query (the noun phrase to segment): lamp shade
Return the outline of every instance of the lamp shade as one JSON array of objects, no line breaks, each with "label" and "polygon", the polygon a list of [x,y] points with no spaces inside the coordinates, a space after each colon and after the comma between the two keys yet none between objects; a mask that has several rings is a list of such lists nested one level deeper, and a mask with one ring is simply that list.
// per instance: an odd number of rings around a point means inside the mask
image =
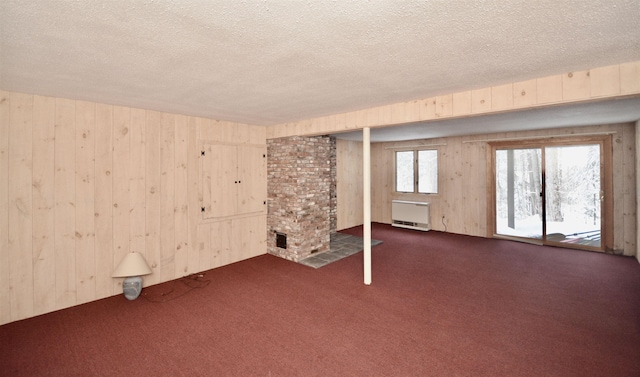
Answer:
[{"label": "lamp shade", "polygon": [[125,277],[146,275],[152,273],[152,271],[148,265],[141,253],[135,252],[127,253],[120,263],[113,272],[112,277]]}]

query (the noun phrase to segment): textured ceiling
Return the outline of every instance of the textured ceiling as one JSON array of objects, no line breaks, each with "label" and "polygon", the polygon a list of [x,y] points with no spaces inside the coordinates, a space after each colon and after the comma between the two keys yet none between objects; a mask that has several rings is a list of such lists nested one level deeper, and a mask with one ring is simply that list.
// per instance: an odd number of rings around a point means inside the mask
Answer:
[{"label": "textured ceiling", "polygon": [[252,1],[228,0],[135,1],[129,0],[73,1],[51,0],[29,1],[0,1],[0,89],[87,100],[201,116],[260,125],[270,125],[460,91],[594,67],[640,60],[640,0],[544,0],[480,1],[452,0],[410,1],[394,0],[344,1],[315,0],[301,1],[272,0]]}]

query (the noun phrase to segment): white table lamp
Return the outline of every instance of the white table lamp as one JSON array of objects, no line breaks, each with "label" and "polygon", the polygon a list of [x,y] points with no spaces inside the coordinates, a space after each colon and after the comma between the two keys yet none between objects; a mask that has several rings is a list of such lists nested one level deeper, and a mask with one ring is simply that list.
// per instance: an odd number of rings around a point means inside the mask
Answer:
[{"label": "white table lamp", "polygon": [[142,280],[141,276],[153,273],[142,254],[136,252],[132,252],[125,255],[125,256],[113,272],[112,277],[125,277],[123,284],[123,293],[128,300],[135,300],[140,295],[142,287]]}]

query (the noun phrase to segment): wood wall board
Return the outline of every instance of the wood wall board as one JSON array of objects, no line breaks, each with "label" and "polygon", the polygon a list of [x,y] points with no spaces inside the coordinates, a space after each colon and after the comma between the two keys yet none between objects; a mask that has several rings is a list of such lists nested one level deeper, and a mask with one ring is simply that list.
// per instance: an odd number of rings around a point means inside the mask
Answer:
[{"label": "wood wall board", "polygon": [[196,117],[195,120],[197,128],[197,135],[199,140],[215,140],[215,134],[211,125],[212,120],[206,118]]},{"label": "wood wall board", "polygon": [[537,97],[537,104],[550,104],[562,102],[563,98],[563,75],[555,75],[542,78],[536,79]]},{"label": "wood wall board", "polygon": [[[346,116],[345,112],[340,114],[336,114],[335,117],[335,129],[338,131],[344,130],[346,127]],[[274,128],[275,127],[268,127],[267,131],[268,131]]]},{"label": "wood wall board", "polygon": [[230,139],[226,140],[228,142],[238,143],[245,144],[249,142],[250,138],[250,126],[246,124],[240,123],[234,123],[230,125],[230,126],[233,131],[232,135],[234,136]]},{"label": "wood wall board", "polygon": [[146,181],[145,171],[146,161],[146,112],[143,110],[132,108],[130,110],[129,140],[130,144],[129,151],[129,168],[128,166],[129,177],[129,252],[144,252],[146,249],[146,230],[145,225],[146,209],[146,189],[145,185]]},{"label": "wood wall board", "polygon": [[[327,127],[333,126],[331,127],[336,127],[336,114],[324,117],[324,125],[322,129],[329,128]],[[264,141],[260,141],[261,145]],[[264,142],[266,142],[266,138],[265,136],[265,140]]]},{"label": "wood wall board", "polygon": [[479,222],[475,215],[475,208],[470,207],[473,202],[473,199],[477,194],[476,190],[464,190],[461,187],[474,178],[474,170],[477,166],[478,160],[474,158],[475,152],[468,145],[462,144],[462,140],[457,140],[455,145],[456,149],[456,159],[455,164],[459,167],[458,174],[455,178],[455,187],[460,190],[455,194],[460,204],[458,211],[463,215],[459,217],[464,218],[460,225],[464,232],[471,230],[477,230],[479,227]]},{"label": "wood wall board", "polygon": [[266,138],[268,139],[272,139],[280,137],[277,135],[281,134],[285,134],[287,129],[286,124],[282,124],[279,128],[273,127],[267,127],[266,130]]},{"label": "wood wall board", "polygon": [[461,151],[460,156],[465,168],[462,175],[460,185],[463,186],[471,182],[476,182],[475,190],[466,190],[463,195],[464,221],[464,225],[465,233],[471,231],[475,231],[481,234],[486,233],[486,207],[481,204],[486,196],[486,185],[484,185],[486,172],[486,163],[483,163],[483,159],[486,154],[485,149],[485,144],[474,145],[460,141],[460,145]]},{"label": "wood wall board", "polygon": [[[131,135],[131,113],[130,108],[117,106],[113,106],[112,138],[113,142],[112,191],[113,241],[112,257],[116,267],[130,250],[131,232],[131,225],[130,221],[131,209]],[[121,291],[121,279],[112,279],[114,292]]]},{"label": "wood wall board", "polygon": [[465,91],[459,92],[453,94],[452,101],[453,99],[452,115],[457,116],[462,116],[471,114],[472,110],[471,111],[472,105],[471,91]]},{"label": "wood wall board", "polygon": [[11,313],[10,272],[10,262],[11,256],[9,250],[9,176],[9,139],[11,94],[0,90],[0,324],[11,322]]},{"label": "wood wall board", "polygon": [[218,122],[203,119],[199,124],[199,131],[200,135],[203,140],[222,141],[224,140],[222,129]]},{"label": "wood wall board", "polygon": [[33,108],[33,96],[21,94],[13,96],[10,102],[9,153],[9,164],[8,168],[11,175],[8,188],[9,208],[8,214],[9,224],[8,228],[10,300],[11,310],[11,320],[17,320],[26,318],[34,312],[33,269],[32,255],[33,247],[33,209],[31,192],[32,188],[32,171],[33,167],[32,148]]},{"label": "wood wall board", "polygon": [[239,145],[237,144],[256,145],[262,145],[266,144],[267,134],[267,127],[263,126],[256,126],[240,123],[217,121],[204,118],[200,118],[194,117],[198,130],[198,139],[214,143]]},{"label": "wood wall board", "polygon": [[336,195],[337,203],[337,219],[336,226],[338,230],[344,229],[362,224],[363,218],[363,200],[362,202],[363,188],[362,182],[363,176],[363,147],[361,142],[336,139],[336,169],[337,191]]},{"label": "wood wall board", "polygon": [[263,126],[249,126],[248,133],[249,133],[248,138],[248,144],[259,145],[266,145],[266,131],[267,127]]},{"label": "wood wall board", "polygon": [[434,195],[430,196],[431,201],[437,201],[432,206],[440,215],[436,218],[441,218],[442,215],[446,216],[446,220],[449,225],[449,231],[453,228],[462,229],[463,224],[458,218],[462,211],[458,202],[461,198],[463,194],[463,188],[459,179],[461,175],[460,167],[460,158],[457,158],[456,153],[460,146],[460,142],[459,138],[451,138],[446,141],[446,147],[439,150],[439,192],[437,196]]},{"label": "wood wall board", "polygon": [[188,120],[186,116],[176,115],[175,122],[175,153],[174,157],[175,161],[175,203],[174,226],[175,231],[174,252],[175,274],[178,276],[188,275],[188,258],[189,254],[188,249],[189,223],[188,219],[189,213],[189,192],[188,159]]},{"label": "wood wall board", "polygon": [[152,285],[161,282],[161,245],[160,241],[162,200],[161,195],[161,146],[162,114],[155,111],[148,111],[146,122],[146,153],[145,166],[146,188],[145,206],[146,212],[146,238],[145,242],[146,250],[144,255],[153,273],[144,277],[144,285]]},{"label": "wood wall board", "polygon": [[296,134],[301,134],[298,132],[300,127],[301,129],[302,127],[302,125],[298,123],[292,122],[293,123],[289,123],[286,128],[286,132],[281,136],[285,136],[291,134],[295,135]]},{"label": "wood wall board", "polygon": [[[428,98],[421,101],[420,100],[419,115],[420,120],[430,120],[436,118],[435,111],[435,98]],[[454,97],[454,104],[453,113],[456,114],[456,100]],[[382,122],[378,121],[377,123],[379,124]]]},{"label": "wood wall board", "polygon": [[[326,127],[329,129],[335,129],[336,132],[340,132],[346,129],[346,116],[345,112],[340,114],[335,114],[331,116],[330,120],[327,121],[327,123]],[[267,127],[268,130],[272,127]]]},{"label": "wood wall board", "polygon": [[318,130],[323,130],[327,128],[328,127],[327,118],[325,117],[315,117],[317,118],[312,118],[308,124],[309,130],[309,132],[314,132],[314,133]]},{"label": "wood wall board", "polygon": [[530,107],[536,105],[537,95],[537,80],[533,79],[515,83],[513,85],[513,91],[514,107],[517,108]]},{"label": "wood wall board", "polygon": [[[369,110],[359,110],[354,112],[355,116],[354,116],[356,127],[369,127]],[[403,114],[396,114],[403,118],[409,117],[410,111],[408,105],[405,101],[403,104],[404,110]],[[317,130],[318,133],[322,133],[322,127]],[[327,122],[325,124],[325,128],[331,125]],[[323,119],[327,120],[327,116]]]},{"label": "wood wall board", "polygon": [[[357,126],[357,120],[356,113],[354,112],[350,112],[345,114],[345,129],[352,130],[350,129],[355,129]],[[390,117],[392,113],[390,110]]]},{"label": "wood wall board", "polygon": [[[476,147],[476,169],[474,169],[475,174],[474,181],[478,183],[477,191],[475,193],[476,195],[472,204],[471,204],[475,210],[477,220],[479,225],[478,234],[486,234],[487,224],[485,220],[488,209],[484,204],[488,194],[487,182],[486,177],[491,173],[487,171],[486,162],[482,164],[483,158],[487,157],[487,147],[486,143],[482,143]],[[473,146],[469,146],[469,148],[473,148]]]},{"label": "wood wall board", "polygon": [[251,247],[249,251],[248,258],[256,256],[263,255],[267,253],[267,214],[263,214],[246,218],[251,222],[251,229],[252,229],[250,233],[252,242]]},{"label": "wood wall board", "polygon": [[304,133],[307,133],[314,134],[316,130],[320,128],[322,126],[319,124],[320,118],[311,118],[304,122],[303,124],[299,125]]},{"label": "wood wall board", "polygon": [[302,134],[311,133],[311,129],[310,127],[311,123],[311,119],[305,119],[305,120],[298,122],[291,123],[290,126],[291,132],[293,132],[296,134]]},{"label": "wood wall board", "polygon": [[55,232],[56,267],[56,302],[58,306],[66,307],[75,305],[77,301],[76,290],[76,272],[75,239],[76,224],[75,219],[75,170],[76,156],[75,139],[76,135],[75,114],[75,102],[71,100],[56,98],[55,149],[55,215],[56,219]]},{"label": "wood wall board", "polygon": [[625,94],[640,93],[640,61],[621,64],[620,67],[620,82],[621,94]]},{"label": "wood wall board", "polygon": [[[384,105],[386,106],[381,106],[377,108],[378,116],[378,124],[382,125],[391,124],[392,114],[392,106],[390,105]],[[434,102],[433,109],[435,115],[436,108],[436,106]],[[343,114],[343,116],[346,120],[346,114]],[[345,126],[343,129],[347,128],[345,124]]]},{"label": "wood wall board", "polygon": [[589,69],[584,71],[578,71],[572,72],[562,75],[563,99],[565,101],[584,99],[589,98],[591,93],[591,84],[590,73]]},{"label": "wood wall board", "polygon": [[[55,293],[55,245],[54,241],[55,217],[54,207],[55,207],[54,167],[55,147],[54,143],[55,133],[55,99],[50,97],[34,96],[33,113],[33,150],[38,152],[33,153],[33,182],[32,186],[33,210],[33,236],[34,314],[37,315],[56,310]],[[0,182],[4,181],[0,176]],[[0,214],[4,213],[0,208]],[[0,318],[0,323],[4,322]]]},{"label": "wood wall board", "polygon": [[[495,201],[496,196],[495,191],[492,187],[493,179],[496,175],[496,165],[492,148],[485,146],[485,164],[491,166],[486,169],[485,184],[486,190],[485,203],[490,203]],[[495,220],[496,210],[495,206],[490,206],[486,205],[486,231],[485,236],[491,239],[496,232],[496,222]]]},{"label": "wood wall board", "polygon": [[266,236],[267,232],[266,215],[255,216],[240,218],[231,220],[232,226],[232,235],[231,254],[233,257],[232,261],[242,260],[265,254],[266,252]]},{"label": "wood wall board", "polygon": [[514,106],[513,83],[507,84],[491,87],[491,110],[497,110],[512,109]]},{"label": "wood wall board", "polygon": [[317,128],[314,128],[314,124],[313,123],[316,118],[312,118],[307,120],[306,120],[301,123],[300,126],[302,130],[303,131],[301,132],[314,134],[316,132]]},{"label": "wood wall board", "polygon": [[[381,169],[381,162],[385,160],[382,158],[375,158],[379,155],[378,146],[379,143],[371,143],[370,149],[371,167],[371,203],[383,202],[385,199],[384,194],[389,190],[374,190],[373,188],[377,185],[383,185],[387,182],[384,178],[384,173]],[[385,222],[373,215],[377,215],[372,210],[371,215],[371,222]],[[337,182],[336,188],[337,196],[337,200],[339,197],[339,191],[341,184]],[[341,215],[337,215],[336,224],[338,230],[345,229],[337,225]],[[340,147],[338,143],[336,143],[336,156],[339,154]],[[345,163],[336,157],[336,163],[344,164]],[[341,209],[342,204],[337,204],[336,212]],[[364,222],[364,217],[358,219],[360,224]],[[357,165],[353,164],[354,168]]]},{"label": "wood wall board", "polygon": [[603,67],[592,69],[590,72],[590,96],[591,98],[612,96],[620,94],[621,90],[620,71],[620,65],[613,65],[611,66]]},{"label": "wood wall board", "polygon": [[203,140],[207,140],[219,142],[223,143],[228,142],[233,142],[233,140],[237,139],[237,133],[234,128],[233,123],[223,121],[209,120],[203,118],[200,124],[200,135]]},{"label": "wood wall board", "polygon": [[[114,279],[110,276],[120,260],[115,260],[113,253],[114,246],[113,213],[113,132],[113,106],[101,104],[96,104],[95,145],[95,202],[94,206],[95,212],[95,239],[96,267],[99,272],[96,277],[96,298],[103,298],[115,294],[122,293],[122,279]],[[58,304],[58,308],[65,307]]]},{"label": "wood wall board", "polygon": [[95,104],[91,102],[76,101],[75,113],[76,117],[75,152],[75,191],[76,195],[75,206],[75,250],[76,272],[76,300],[78,304],[95,300],[96,287],[95,282],[96,269],[95,262],[95,211],[94,207],[95,199],[95,170],[94,166],[95,156]]},{"label": "wood wall board", "polygon": [[[366,111],[365,123],[369,126],[372,126],[379,125],[379,108],[374,108]],[[332,124],[334,116],[330,116],[329,118],[328,116],[328,124]],[[420,104],[417,104],[416,107],[417,114],[419,117],[420,108]]]},{"label": "wood wall board", "polygon": [[624,217],[624,243],[622,246],[626,256],[638,255],[638,245],[631,237],[625,236],[637,232],[637,218],[638,214],[637,210],[638,198],[637,192],[638,188],[636,178],[637,171],[635,169],[635,164],[637,152],[635,146],[636,133],[637,131],[635,127],[626,127],[622,129],[624,144],[622,151],[625,170],[624,175],[625,180],[624,185],[625,188],[624,193],[625,208]]},{"label": "wood wall board", "polygon": [[319,118],[314,118],[310,120],[309,124],[309,128],[312,133],[313,131],[314,130],[320,130],[325,129],[326,124],[326,121],[324,117],[317,117]]},{"label": "wood wall board", "polygon": [[[371,125],[371,121],[375,120],[375,116],[372,116],[373,112],[373,109],[363,109],[357,111],[357,124],[361,125],[361,127],[368,127]],[[411,103],[405,103],[405,114],[403,118],[411,120],[412,105]],[[322,132],[323,128],[320,128],[316,131]],[[328,117],[324,117],[324,118],[328,120]]]},{"label": "wood wall board", "polygon": [[[632,170],[636,173],[635,185],[636,189],[636,223],[637,224],[637,214],[640,213],[640,200],[638,200],[638,196],[637,191],[640,186],[640,174],[637,173],[640,171],[640,153],[636,151],[640,150],[640,120],[636,121],[634,127],[635,135],[635,141],[634,145],[636,152]],[[640,261],[640,232],[637,232],[636,237],[636,254],[635,256],[639,263]],[[639,228],[636,224],[636,230]]]},{"label": "wood wall board", "polygon": [[435,112],[436,117],[439,118],[444,117],[448,117],[452,116],[453,108],[453,95],[451,94],[449,95],[442,95],[436,97]]},{"label": "wood wall board", "polygon": [[471,91],[471,101],[472,106],[471,107],[472,113],[486,113],[491,111],[492,101],[492,88],[487,88],[477,89]]},{"label": "wood wall board", "polygon": [[282,136],[284,136],[288,134],[298,134],[300,129],[302,128],[302,124],[296,122],[292,122],[285,125],[285,127],[284,131],[285,131]]},{"label": "wood wall board", "polygon": [[215,223],[201,223],[198,227],[198,235],[199,263],[199,267],[205,270],[212,268],[212,251],[214,248],[212,240],[212,236],[215,235],[216,237],[220,234],[211,232],[217,229],[211,225]]},{"label": "wood wall board", "polygon": [[[384,149],[384,144],[380,143],[372,143],[371,148],[372,176],[372,191],[371,193],[372,203],[391,203],[390,193],[394,190],[394,168],[393,157],[389,157],[394,151]],[[391,223],[391,205],[387,206],[379,206],[379,211],[372,211],[372,221],[386,223]]]},{"label": "wood wall board", "polygon": [[[622,237],[624,230],[624,224],[623,222],[625,210],[625,201],[623,192],[619,191],[619,195],[616,195],[613,204],[613,212],[622,216],[622,218],[619,216],[614,217],[613,236],[614,239],[618,239]],[[613,183],[614,187],[622,187],[625,181],[624,174],[624,153],[618,148],[613,148],[613,161],[616,161],[613,165]],[[613,136],[613,145],[622,146],[624,145],[624,133],[618,133]]]},{"label": "wood wall board", "polygon": [[160,154],[160,206],[160,255],[161,253],[160,266],[160,281],[167,281],[172,279],[176,276],[175,263],[175,168],[175,114],[162,113],[161,117]]},{"label": "wood wall board", "polygon": [[246,143],[248,139],[246,125],[241,124],[232,122],[223,122],[219,121],[218,123],[222,126],[224,137],[222,141],[229,143]]},{"label": "wood wall board", "polygon": [[[635,129],[631,127],[622,130],[613,136],[613,168],[619,172],[614,175],[614,192],[613,213],[623,216],[620,222],[616,221],[613,227],[614,250],[624,250],[625,255],[633,255],[630,250],[631,246],[635,246],[634,251],[636,251],[637,245],[625,235],[634,230],[637,226],[628,224],[636,218],[635,207],[636,209],[636,196],[635,173],[632,168],[635,160]],[[616,190],[615,187],[621,187],[623,190]],[[624,243],[616,241],[623,239]],[[618,216],[614,219],[618,221]]]},{"label": "wood wall board", "polygon": [[200,216],[200,209],[202,201],[199,190],[200,177],[199,172],[200,160],[200,149],[198,141],[198,118],[190,117],[188,119],[187,163],[188,197],[188,273],[194,273],[200,271],[198,240],[198,227]]},{"label": "wood wall board", "polygon": [[[250,228],[250,224],[242,219],[230,219],[231,227],[231,240],[230,249],[229,255],[231,260],[240,259],[244,255],[249,254],[247,252],[250,248],[253,241],[249,237]],[[266,235],[266,228],[265,230],[265,237]]]},{"label": "wood wall board", "polygon": [[[407,108],[408,102],[402,102],[391,105],[391,124],[401,124],[410,122],[410,113]],[[358,122],[358,119],[356,117],[355,128],[359,128],[364,127],[363,122]]]}]

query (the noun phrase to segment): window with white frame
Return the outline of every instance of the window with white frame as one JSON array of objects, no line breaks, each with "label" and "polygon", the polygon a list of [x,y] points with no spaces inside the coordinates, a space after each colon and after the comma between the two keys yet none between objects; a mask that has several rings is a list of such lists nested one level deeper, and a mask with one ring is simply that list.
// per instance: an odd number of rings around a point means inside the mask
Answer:
[{"label": "window with white frame", "polygon": [[435,148],[425,150],[408,150],[395,152],[395,173],[396,181],[395,188],[396,192],[405,193],[417,193],[434,194],[438,192],[438,152]]}]

